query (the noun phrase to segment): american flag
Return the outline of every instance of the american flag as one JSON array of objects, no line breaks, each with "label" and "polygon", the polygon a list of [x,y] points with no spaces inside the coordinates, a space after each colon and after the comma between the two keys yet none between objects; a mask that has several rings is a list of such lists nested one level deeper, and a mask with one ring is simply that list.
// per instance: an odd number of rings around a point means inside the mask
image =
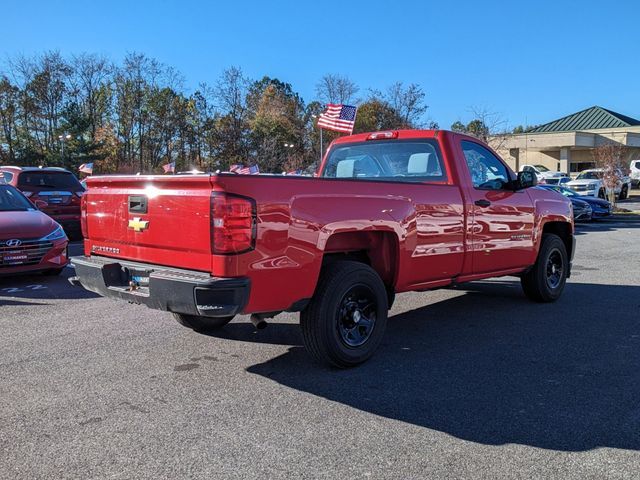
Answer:
[{"label": "american flag", "polygon": [[351,134],[353,130],[357,111],[357,107],[348,105],[336,104],[328,104],[325,112],[321,114],[317,123],[318,127],[339,132]]},{"label": "american flag", "polygon": [[93,166],[93,162],[89,163],[85,163],[81,165],[80,164],[79,171],[83,173],[92,174]]},{"label": "american flag", "polygon": [[249,167],[244,167],[244,166],[238,170],[237,169],[237,173],[242,174],[248,174],[252,175],[260,173],[258,165],[254,165]]},{"label": "american flag", "polygon": [[162,166],[164,173],[175,172],[175,162],[171,162],[169,163]]},{"label": "american flag", "polygon": [[230,172],[239,172],[239,170],[243,168],[243,165],[239,164],[232,164],[229,169]]}]

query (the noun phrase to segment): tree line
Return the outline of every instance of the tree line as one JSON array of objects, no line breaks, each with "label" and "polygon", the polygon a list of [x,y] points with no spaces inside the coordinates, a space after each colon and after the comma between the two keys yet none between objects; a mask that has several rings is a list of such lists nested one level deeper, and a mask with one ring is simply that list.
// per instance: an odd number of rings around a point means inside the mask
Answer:
[{"label": "tree line", "polygon": [[[358,111],[354,133],[377,130],[404,128],[437,127],[435,123],[426,121],[426,94],[419,85],[396,82],[383,91],[371,89],[363,90],[346,76],[329,74],[321,78],[316,87],[316,97],[307,104],[288,82],[266,76],[260,79],[250,79],[237,67],[229,67],[211,83],[200,83],[193,93],[186,90],[184,78],[177,70],[141,53],[129,53],[119,65],[100,55],[87,53],[66,57],[55,51],[32,56],[15,56],[0,69],[0,164],[59,166],[75,169],[82,163],[94,162],[94,173],[160,173],[164,164],[175,161],[177,171],[194,168],[205,170],[227,169],[232,163],[257,164],[263,172],[279,172],[305,168],[315,164],[320,156],[320,138],[315,123],[326,103],[344,103],[358,105]],[[324,131],[325,146],[338,134]]]}]

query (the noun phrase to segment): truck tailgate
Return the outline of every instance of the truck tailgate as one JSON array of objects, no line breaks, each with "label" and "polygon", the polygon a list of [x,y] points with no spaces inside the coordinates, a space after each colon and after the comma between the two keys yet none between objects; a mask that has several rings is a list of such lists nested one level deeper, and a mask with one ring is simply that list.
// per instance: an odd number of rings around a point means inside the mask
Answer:
[{"label": "truck tailgate", "polygon": [[210,176],[106,176],[89,178],[85,205],[88,237],[85,242],[85,254],[99,255],[211,272],[211,221],[210,217],[212,184]]}]

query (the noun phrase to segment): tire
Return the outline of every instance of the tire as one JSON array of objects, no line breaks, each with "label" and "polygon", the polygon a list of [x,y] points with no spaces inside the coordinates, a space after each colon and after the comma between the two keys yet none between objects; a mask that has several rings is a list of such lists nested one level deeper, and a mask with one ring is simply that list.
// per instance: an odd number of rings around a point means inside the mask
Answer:
[{"label": "tire", "polygon": [[622,186],[621,191],[619,195],[619,200],[623,200],[627,199],[628,195],[628,188],[626,184]]},{"label": "tire", "polygon": [[301,315],[301,327],[304,345],[309,352],[318,362],[341,368],[353,367],[362,363],[371,357],[380,345],[386,328],[388,312],[388,294],[384,284],[376,272],[366,264],[353,261],[337,261],[324,266],[314,296]]},{"label": "tire", "polygon": [[604,188],[601,188],[598,193],[598,197],[602,199],[606,199],[606,192]]},{"label": "tire", "polygon": [[544,234],[536,262],[532,268],[525,274],[521,278],[521,284],[524,292],[532,301],[547,303],[556,301],[561,295],[565,286],[569,265],[568,255],[564,243],[561,238],[554,234]]},{"label": "tire", "polygon": [[196,331],[207,331],[221,328],[228,324],[235,316],[221,317],[207,317],[195,315],[182,314],[178,313],[173,313],[174,318],[182,325],[188,328],[190,328]]},{"label": "tire", "polygon": [[44,270],[42,273],[43,275],[48,276],[57,276],[61,274],[64,269],[62,267],[61,269],[55,268],[57,269],[52,269]]}]

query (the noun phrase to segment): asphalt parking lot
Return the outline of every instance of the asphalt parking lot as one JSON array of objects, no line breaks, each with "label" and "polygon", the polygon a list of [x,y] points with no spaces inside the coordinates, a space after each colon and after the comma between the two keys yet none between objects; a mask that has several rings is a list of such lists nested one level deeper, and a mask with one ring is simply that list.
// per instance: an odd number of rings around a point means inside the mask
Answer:
[{"label": "asphalt parking lot", "polygon": [[303,349],[295,315],[281,315],[265,330],[255,332],[247,317],[239,317],[216,336],[190,332],[165,314],[99,297],[68,285],[65,279],[36,276],[0,280],[0,477],[7,478],[348,478],[638,478],[640,466],[640,219],[630,216],[579,226],[574,272],[560,301],[547,306],[526,301],[515,278],[480,282],[455,289],[400,295],[393,309],[385,342],[375,357],[364,366],[343,372],[314,365]]}]

